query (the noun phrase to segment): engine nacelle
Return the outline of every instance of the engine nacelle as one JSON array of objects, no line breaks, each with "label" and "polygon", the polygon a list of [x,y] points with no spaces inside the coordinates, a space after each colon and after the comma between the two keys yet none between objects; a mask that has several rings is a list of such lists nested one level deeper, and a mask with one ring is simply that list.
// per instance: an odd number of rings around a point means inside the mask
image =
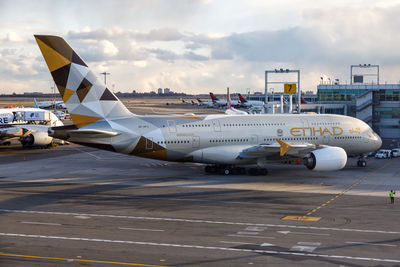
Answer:
[{"label": "engine nacelle", "polygon": [[312,151],[308,156],[304,158],[304,163],[307,168],[314,171],[333,171],[342,169],[346,165],[347,161],[347,155],[344,149],[339,147],[328,147]]},{"label": "engine nacelle", "polygon": [[23,146],[46,146],[52,143],[53,138],[49,136],[47,132],[34,132],[25,137],[21,137],[20,140]]}]

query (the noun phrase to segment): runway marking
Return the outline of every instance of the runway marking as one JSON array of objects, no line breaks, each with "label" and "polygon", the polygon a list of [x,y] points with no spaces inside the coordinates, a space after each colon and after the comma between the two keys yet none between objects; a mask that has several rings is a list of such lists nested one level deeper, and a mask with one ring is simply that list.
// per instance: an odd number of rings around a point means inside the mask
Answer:
[{"label": "runway marking", "polygon": [[56,223],[52,223],[38,222],[22,221],[20,223],[24,224],[28,224],[43,225],[47,225],[56,226],[60,226],[63,224]]},{"label": "runway marking", "polygon": [[97,159],[97,160],[101,160],[102,158],[91,153],[83,150],[77,147],[72,148],[76,150],[77,150],[83,153],[85,153]]},{"label": "runway marking", "polygon": [[245,230],[248,231],[253,231],[258,232],[263,231],[267,228],[263,227],[258,227],[248,226],[250,227],[246,227]]},{"label": "runway marking", "polygon": [[148,231],[161,232],[166,230],[154,229],[146,229],[134,228],[122,227],[118,227],[118,229],[124,230],[128,230],[143,231]]},{"label": "runway marking", "polygon": [[287,220],[304,221],[318,221],[322,218],[321,217],[317,217],[301,216],[286,216],[281,219],[283,220]]},{"label": "runway marking", "polygon": [[[334,255],[325,254],[305,253],[301,252],[279,251],[270,250],[250,249],[229,248],[223,247],[204,246],[198,245],[171,244],[167,243],[142,242],[138,241],[118,240],[99,239],[87,238],[72,237],[56,236],[49,236],[28,234],[6,233],[0,233],[0,236],[17,237],[34,238],[51,239],[55,239],[73,241],[78,241],[97,242],[119,244],[145,245],[150,246],[172,247],[183,248],[199,249],[210,250],[216,250],[238,252],[245,252],[265,254],[274,255],[289,255],[305,257],[337,258],[343,259],[382,262],[400,263],[400,259],[392,259],[372,258],[352,256]],[[157,266],[155,265],[135,264],[138,266]],[[74,259],[68,259],[67,260],[80,261],[84,261],[86,260]],[[0,255],[12,255],[14,254],[9,254],[1,253]],[[62,258],[54,258],[64,260],[66,260]],[[97,262],[102,263],[102,260]]]},{"label": "runway marking", "polygon": [[239,237],[254,238],[269,239],[275,239],[275,237],[259,236],[243,235],[234,234],[230,234],[227,236],[235,237]]},{"label": "runway marking", "polygon": [[322,244],[319,242],[297,242],[297,244],[302,245],[307,245],[318,246]]},{"label": "runway marking", "polygon": [[220,241],[221,243],[234,244],[249,245],[257,245],[254,243],[239,242],[229,241]]},{"label": "runway marking", "polygon": [[330,234],[314,233],[299,232],[283,231],[277,231],[277,232],[285,235],[290,233],[291,234],[307,235],[315,235],[326,236],[330,236]]},{"label": "runway marking", "polygon": [[305,246],[295,245],[289,250],[292,251],[296,251],[309,252],[313,252],[316,248],[317,247]]},{"label": "runway marking", "polygon": [[252,223],[237,222],[221,221],[215,221],[195,219],[170,218],[150,217],[135,216],[121,215],[99,214],[72,213],[64,212],[39,211],[31,210],[22,210],[0,209],[0,212],[16,213],[39,214],[46,214],[68,216],[83,216],[80,218],[87,217],[114,218],[123,219],[148,220],[155,221],[183,222],[194,223],[214,224],[229,225],[242,225],[247,226],[268,227],[285,228],[302,229],[325,230],[337,231],[354,232],[370,233],[393,234],[400,234],[400,232],[394,231],[372,230],[361,229],[343,228],[318,227],[314,226],[287,225],[281,224],[274,224]]},{"label": "runway marking", "polygon": [[309,216],[313,214],[319,210],[321,208],[326,206],[332,202],[333,201],[337,199],[344,194],[352,189],[357,186],[371,176],[381,170],[394,163],[394,161],[390,161],[388,162],[379,168],[373,171],[367,175],[363,177],[353,184],[340,193],[333,197],[329,200],[321,205],[315,208],[306,214],[305,216]]},{"label": "runway marking", "polygon": [[81,259],[69,258],[49,257],[42,256],[26,255],[17,254],[5,253],[0,253],[0,256],[11,257],[26,258],[41,259],[56,260],[60,261],[77,262],[99,263],[109,264],[120,265],[136,266],[157,267],[166,267],[168,266],[154,265],[136,263],[120,262],[110,261],[90,260]]},{"label": "runway marking", "polygon": [[368,245],[383,246],[393,247],[397,247],[397,245],[389,244],[371,243],[373,242],[344,242],[348,244],[353,244]]},{"label": "runway marking", "polygon": [[240,231],[236,233],[239,235],[256,235],[259,233],[257,232],[244,232]]}]

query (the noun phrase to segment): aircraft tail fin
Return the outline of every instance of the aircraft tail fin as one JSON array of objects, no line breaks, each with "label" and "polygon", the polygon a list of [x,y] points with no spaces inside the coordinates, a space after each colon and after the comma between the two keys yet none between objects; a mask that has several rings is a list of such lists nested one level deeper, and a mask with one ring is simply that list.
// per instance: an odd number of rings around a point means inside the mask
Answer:
[{"label": "aircraft tail fin", "polygon": [[218,100],[220,100],[211,92],[209,93],[212,100],[214,102]]},{"label": "aircraft tail fin", "polygon": [[240,94],[238,94],[239,99],[242,104],[248,101]]},{"label": "aircraft tail fin", "polygon": [[128,116],[132,114],[113,93],[104,85],[99,81],[85,63],[63,38],[57,36],[43,35],[35,35],[36,41],[47,64],[49,70],[75,125],[80,128],[104,119],[110,119]]},{"label": "aircraft tail fin", "polygon": [[231,109],[231,100],[230,96],[229,87],[227,87],[227,109]]},{"label": "aircraft tail fin", "polygon": [[34,106],[35,108],[39,108],[35,97],[34,99]]}]

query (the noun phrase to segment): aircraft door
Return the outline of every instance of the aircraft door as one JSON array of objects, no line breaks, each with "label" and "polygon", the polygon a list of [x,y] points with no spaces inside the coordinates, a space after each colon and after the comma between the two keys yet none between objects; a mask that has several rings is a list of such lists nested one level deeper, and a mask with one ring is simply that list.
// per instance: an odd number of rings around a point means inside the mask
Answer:
[{"label": "aircraft door", "polygon": [[309,124],[307,119],[302,118],[300,121],[301,121],[302,125],[302,127],[307,128],[309,127]]},{"label": "aircraft door", "polygon": [[174,120],[168,120],[167,122],[170,134],[171,133],[176,133],[176,125]]},{"label": "aircraft door", "polygon": [[198,136],[193,136],[192,141],[192,147],[194,148],[198,148],[200,144],[200,137]]},{"label": "aircraft door", "polygon": [[219,132],[221,131],[221,127],[219,122],[218,120],[214,120],[212,121],[213,125],[214,131]]},{"label": "aircraft door", "polygon": [[153,150],[153,138],[146,138],[146,150]]},{"label": "aircraft door", "polygon": [[253,144],[258,144],[258,136],[256,135],[251,135],[250,140],[252,145]]},{"label": "aircraft door", "polygon": [[326,134],[324,134],[323,137],[323,144],[328,145],[330,140],[330,135]]}]

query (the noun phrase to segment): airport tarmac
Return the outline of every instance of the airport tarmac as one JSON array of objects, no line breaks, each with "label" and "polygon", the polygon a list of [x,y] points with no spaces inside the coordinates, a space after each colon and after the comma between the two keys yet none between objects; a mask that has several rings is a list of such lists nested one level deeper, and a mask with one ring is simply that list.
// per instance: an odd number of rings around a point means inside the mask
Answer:
[{"label": "airport tarmac", "polygon": [[[399,189],[400,159],[381,160],[369,159],[367,168],[356,168],[356,158],[350,158],[345,169],[337,172],[311,172],[301,165],[271,165],[269,176],[253,176],[241,175],[229,176],[204,174],[203,165],[186,163],[171,163],[116,154],[72,144],[51,149],[36,149],[28,151],[20,149],[1,148],[0,159],[0,228],[0,266],[117,266],[123,264],[133,266],[383,266],[400,265],[400,225],[398,221],[400,214],[400,202],[398,195],[394,205],[390,204],[388,193],[390,189]],[[306,216],[319,217],[319,221],[304,221],[282,220],[285,216]]]}]

